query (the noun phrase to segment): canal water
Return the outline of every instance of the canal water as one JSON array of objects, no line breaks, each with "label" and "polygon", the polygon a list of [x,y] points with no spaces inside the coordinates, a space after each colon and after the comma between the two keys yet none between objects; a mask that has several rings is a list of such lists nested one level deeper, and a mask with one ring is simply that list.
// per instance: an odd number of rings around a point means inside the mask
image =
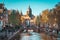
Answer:
[{"label": "canal water", "polygon": [[21,39],[19,40],[43,40],[40,34],[35,32],[29,32],[27,33],[21,33]]}]

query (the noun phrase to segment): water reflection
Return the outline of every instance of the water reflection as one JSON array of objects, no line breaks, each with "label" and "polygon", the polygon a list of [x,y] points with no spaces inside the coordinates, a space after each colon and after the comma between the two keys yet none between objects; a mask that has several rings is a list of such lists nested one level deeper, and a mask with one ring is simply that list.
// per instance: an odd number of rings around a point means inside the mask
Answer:
[{"label": "water reflection", "polygon": [[21,40],[42,40],[42,39],[39,33],[34,32],[31,32],[27,33],[22,33],[21,36]]}]

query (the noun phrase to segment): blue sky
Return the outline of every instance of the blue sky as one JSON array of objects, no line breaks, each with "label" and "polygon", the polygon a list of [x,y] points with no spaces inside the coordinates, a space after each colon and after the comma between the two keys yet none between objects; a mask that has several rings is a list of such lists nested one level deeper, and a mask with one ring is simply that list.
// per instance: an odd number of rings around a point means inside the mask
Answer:
[{"label": "blue sky", "polygon": [[[54,8],[57,3],[60,2],[60,0],[5,0],[4,3],[6,8],[9,9],[15,9],[21,11],[22,9],[23,14],[26,14],[26,12],[29,6],[29,4],[32,10],[32,14],[37,15],[39,15],[42,11],[46,9],[50,9]],[[0,0],[0,3],[4,2],[2,1],[4,0]]]}]

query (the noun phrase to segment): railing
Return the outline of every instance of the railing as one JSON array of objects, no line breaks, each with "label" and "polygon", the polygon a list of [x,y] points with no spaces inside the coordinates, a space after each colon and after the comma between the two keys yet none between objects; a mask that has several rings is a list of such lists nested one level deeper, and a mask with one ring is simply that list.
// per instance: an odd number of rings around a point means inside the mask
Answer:
[{"label": "railing", "polygon": [[20,28],[18,31],[13,33],[13,35],[8,38],[8,40],[12,39],[14,36],[20,32]]},{"label": "railing", "polygon": [[19,29],[19,30],[13,33],[13,35],[11,35],[8,39],[8,40],[12,40],[12,38],[15,38],[17,34],[18,36],[22,30],[23,29]]}]

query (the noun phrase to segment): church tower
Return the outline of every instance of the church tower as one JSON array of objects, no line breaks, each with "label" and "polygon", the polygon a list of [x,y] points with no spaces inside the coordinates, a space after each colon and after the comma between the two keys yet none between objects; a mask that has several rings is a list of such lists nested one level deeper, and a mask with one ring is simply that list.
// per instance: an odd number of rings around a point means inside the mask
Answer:
[{"label": "church tower", "polygon": [[29,5],[27,12],[27,14],[31,19],[32,15],[32,11]]}]

